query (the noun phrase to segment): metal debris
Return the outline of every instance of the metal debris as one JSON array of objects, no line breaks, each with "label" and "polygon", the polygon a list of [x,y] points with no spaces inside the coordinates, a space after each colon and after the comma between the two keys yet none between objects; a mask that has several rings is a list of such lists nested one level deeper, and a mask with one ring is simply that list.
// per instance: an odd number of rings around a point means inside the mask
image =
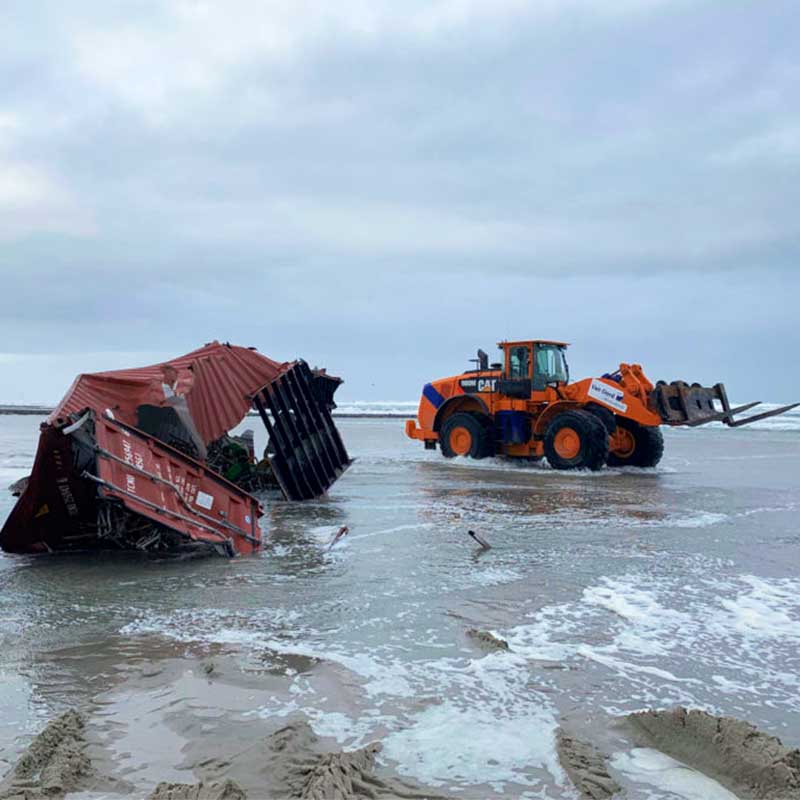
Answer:
[{"label": "metal debris", "polygon": [[[152,552],[213,552],[230,556],[261,548],[260,501],[252,494],[273,488],[292,501],[322,496],[352,462],[331,417],[333,395],[342,381],[320,370],[312,371],[304,361],[279,363],[247,348],[214,342],[168,362],[142,368],[80,375],[40,429],[39,446],[31,475],[13,486],[19,499],[0,532],[0,547],[8,552],[37,553],[98,549],[122,549]],[[258,410],[269,437],[263,458],[256,457],[252,431],[236,437],[228,434],[253,407]]]},{"label": "metal debris", "polygon": [[346,526],[342,526],[332,538],[328,546],[328,550],[332,549],[335,544],[342,538],[349,533],[349,528]]},{"label": "metal debris", "polygon": [[468,530],[468,535],[474,540],[485,550],[491,549],[491,545],[484,539],[478,534],[472,530]]}]

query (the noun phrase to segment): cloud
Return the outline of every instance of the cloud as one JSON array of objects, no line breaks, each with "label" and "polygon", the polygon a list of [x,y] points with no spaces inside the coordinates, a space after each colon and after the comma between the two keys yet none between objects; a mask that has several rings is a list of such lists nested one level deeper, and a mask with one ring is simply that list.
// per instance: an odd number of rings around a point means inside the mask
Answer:
[{"label": "cloud", "polygon": [[29,233],[61,233],[76,236],[90,236],[96,231],[90,214],[45,170],[35,165],[8,161],[0,157],[0,240],[13,240]]},{"label": "cloud", "polygon": [[719,153],[712,155],[712,162],[723,166],[736,167],[746,166],[765,167],[800,167],[800,125],[769,130],[743,139]]},{"label": "cloud", "polygon": [[[438,365],[504,335],[591,341],[587,365],[628,335],[652,354],[620,356],[663,364],[666,377],[680,352],[688,371],[705,372],[706,348],[723,350],[727,372],[742,371],[733,350],[767,359],[774,376],[797,341],[788,295],[795,289],[800,245],[798,149],[800,75],[794,50],[800,24],[789,1],[763,8],[722,2],[603,2],[596,0],[390,2],[200,1],[86,2],[78,10],[53,1],[40,4],[13,2],[0,38],[0,270],[9,289],[0,296],[0,337],[14,353],[56,353],[79,368],[81,351],[186,350],[215,336],[257,345],[278,357],[317,352],[353,376],[347,386],[393,397]],[[797,377],[775,378],[775,392],[793,395]],[[773,344],[769,324],[784,334]]]}]

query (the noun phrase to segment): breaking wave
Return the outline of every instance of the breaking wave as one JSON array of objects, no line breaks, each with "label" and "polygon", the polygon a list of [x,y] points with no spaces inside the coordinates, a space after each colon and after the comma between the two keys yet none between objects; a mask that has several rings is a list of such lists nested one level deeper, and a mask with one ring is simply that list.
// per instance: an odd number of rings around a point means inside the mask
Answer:
[{"label": "breaking wave", "polygon": [[333,412],[334,416],[386,416],[406,418],[415,418],[420,401],[345,401],[337,399],[337,409]]}]

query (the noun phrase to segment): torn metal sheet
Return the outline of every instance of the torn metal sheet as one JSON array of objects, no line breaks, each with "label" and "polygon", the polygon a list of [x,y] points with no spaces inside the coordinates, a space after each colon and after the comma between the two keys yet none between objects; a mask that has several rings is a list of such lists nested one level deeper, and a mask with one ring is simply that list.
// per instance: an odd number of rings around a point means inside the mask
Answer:
[{"label": "torn metal sheet", "polygon": [[[253,552],[261,546],[261,505],[253,493],[275,486],[290,500],[311,499],[325,493],[351,462],[330,412],[340,379],[310,368],[304,361],[279,363],[249,349],[215,342],[179,358],[150,367],[78,376],[63,400],[42,426],[39,445],[31,476],[14,487],[19,500],[0,532],[0,546],[6,551],[28,553],[112,548],[148,551],[206,550],[228,555]],[[270,438],[263,458],[256,457],[252,435],[234,438],[227,433],[256,405]]]}]

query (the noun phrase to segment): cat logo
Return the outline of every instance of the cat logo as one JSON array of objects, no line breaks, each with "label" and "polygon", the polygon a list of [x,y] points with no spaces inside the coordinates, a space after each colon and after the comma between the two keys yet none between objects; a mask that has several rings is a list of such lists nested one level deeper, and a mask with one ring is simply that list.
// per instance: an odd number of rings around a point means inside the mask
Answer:
[{"label": "cat logo", "polygon": [[460,380],[460,386],[466,393],[481,392],[492,392],[496,391],[496,378],[468,378]]}]

